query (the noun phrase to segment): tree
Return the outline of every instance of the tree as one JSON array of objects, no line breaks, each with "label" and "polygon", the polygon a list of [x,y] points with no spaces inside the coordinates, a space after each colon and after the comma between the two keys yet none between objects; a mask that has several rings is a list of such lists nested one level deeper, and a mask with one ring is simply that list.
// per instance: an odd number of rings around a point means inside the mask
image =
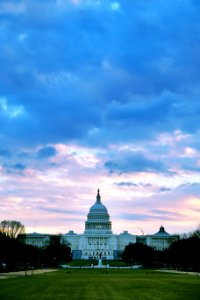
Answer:
[{"label": "tree", "polygon": [[182,239],[178,241],[177,241],[172,244],[171,245],[167,251],[168,262],[173,265],[176,269],[181,269],[190,271],[200,271],[200,255],[199,257],[200,249],[200,238],[196,236],[192,236],[189,238]]},{"label": "tree", "polygon": [[39,267],[42,265],[43,261],[42,251],[36,247],[29,245],[24,244],[21,240],[17,238],[13,238],[9,236],[4,233],[0,232],[0,271],[4,271],[4,270],[8,271],[25,270],[31,267]]},{"label": "tree", "polygon": [[133,244],[130,244],[126,246],[124,251],[122,255],[122,259],[126,262],[130,264],[130,263],[137,264],[141,264],[145,266],[149,266],[152,264],[153,260],[153,256],[154,252],[153,248],[150,247],[141,243],[137,243]]},{"label": "tree", "polygon": [[53,266],[55,267],[59,265],[60,264],[66,263],[70,261],[71,261],[71,248],[62,240],[61,235],[52,235],[50,238],[50,242],[49,244],[44,251],[47,265]]},{"label": "tree", "polygon": [[17,238],[19,234],[20,235],[25,233],[25,228],[23,224],[21,222],[13,220],[3,220],[5,221],[1,221],[0,226],[0,232],[11,238]]},{"label": "tree", "polygon": [[200,224],[199,224],[196,230],[192,233],[192,237],[196,237],[200,238]]}]

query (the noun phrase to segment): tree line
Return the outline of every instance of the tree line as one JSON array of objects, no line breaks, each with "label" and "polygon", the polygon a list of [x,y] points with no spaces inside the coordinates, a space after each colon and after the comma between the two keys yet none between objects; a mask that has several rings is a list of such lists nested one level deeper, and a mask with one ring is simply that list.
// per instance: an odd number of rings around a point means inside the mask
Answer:
[{"label": "tree line", "polygon": [[124,251],[122,254],[122,260],[131,265],[137,264],[141,265],[145,267],[154,267],[171,268],[179,270],[189,271],[200,272],[200,225],[195,231],[189,234],[185,234],[176,241],[171,244],[169,248],[163,251],[159,251],[155,250],[151,247],[144,245],[140,243],[130,244],[126,246]]},{"label": "tree line", "polygon": [[50,236],[50,240],[48,246],[42,249],[35,246],[25,244],[24,239],[25,235],[25,230],[24,225],[17,221],[11,221],[5,220],[0,223],[0,272],[5,271],[12,271],[32,269],[46,267],[56,267],[60,264],[68,263],[71,259],[71,248],[61,239],[61,235],[54,235]]},{"label": "tree line", "polygon": [[[18,221],[11,221],[5,220],[0,223],[0,272],[4,271],[25,270],[32,268],[51,267],[56,267],[62,264],[66,264],[72,260],[71,248],[62,240],[61,235],[51,235],[49,243],[45,248],[41,249],[35,246],[25,244],[24,238],[25,236],[25,227]],[[158,251],[146,245],[139,243],[130,244],[126,246],[122,255],[122,260],[129,265],[141,265],[144,267],[164,267],[180,270],[200,272],[200,225],[194,232],[180,236],[179,240],[172,243],[169,248],[163,251]]]}]

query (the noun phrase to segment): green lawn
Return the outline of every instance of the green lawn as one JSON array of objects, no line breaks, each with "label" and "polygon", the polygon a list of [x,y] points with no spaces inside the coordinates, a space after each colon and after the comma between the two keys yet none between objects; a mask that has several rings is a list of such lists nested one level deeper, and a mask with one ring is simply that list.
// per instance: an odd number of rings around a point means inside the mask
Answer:
[{"label": "green lawn", "polygon": [[[91,264],[96,265],[98,265],[98,260],[74,260],[68,264],[71,266],[91,266]],[[103,260],[103,265],[105,265],[109,264],[109,266],[120,266],[118,267],[123,266],[127,266],[127,264],[126,263],[122,261],[108,260],[107,261]]]},{"label": "green lawn", "polygon": [[141,270],[130,270],[76,269],[70,269],[68,270],[62,270],[46,274],[21,277],[0,280],[0,299],[5,300],[7,299],[12,300],[18,299],[23,300],[39,299],[40,300],[46,299],[50,300],[63,299],[100,299],[102,300],[107,299],[111,300],[126,299],[144,300],[142,299],[166,300],[164,299],[173,300],[179,299],[182,300],[200,300],[200,276],[170,274]]}]

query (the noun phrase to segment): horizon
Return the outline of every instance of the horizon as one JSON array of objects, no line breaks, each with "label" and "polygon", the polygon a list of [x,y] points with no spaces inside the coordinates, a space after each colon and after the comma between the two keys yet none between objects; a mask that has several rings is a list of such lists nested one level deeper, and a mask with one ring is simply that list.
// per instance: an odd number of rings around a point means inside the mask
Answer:
[{"label": "horizon", "polygon": [[[126,229],[123,229],[123,223],[120,230],[119,228],[118,231],[119,232],[114,232],[113,229],[113,223],[111,219],[111,215],[108,210],[108,212],[110,216],[110,220],[112,224],[112,230],[113,234],[119,234],[125,232],[123,231],[128,231],[128,233],[132,233],[131,234],[140,236],[141,235],[149,235],[154,234],[159,231],[160,227],[164,225],[162,224],[160,224],[160,225],[155,232],[144,232],[143,228],[141,227],[136,227],[136,233],[130,232]],[[72,231],[77,234],[83,234],[83,233],[85,230],[85,222],[87,218],[87,214],[89,213],[89,209],[95,204],[96,200],[95,200],[91,206],[89,208],[84,220],[83,225],[84,227],[82,232],[77,232],[72,228],[70,229],[66,232],[54,232],[50,233],[41,231],[37,231],[35,226],[34,230],[30,232],[25,232],[28,234],[32,233],[47,234],[65,234],[69,232],[70,231]],[[170,234],[188,234],[196,230],[199,225],[198,223],[198,226],[187,232],[170,232]],[[102,201],[101,192],[98,188],[97,193],[99,192],[101,199],[101,203],[105,206],[106,206],[104,202]],[[167,231],[165,227],[164,227],[166,231]],[[137,233],[138,232],[140,233]]]},{"label": "horizon", "polygon": [[195,230],[200,222],[200,100],[200,62],[199,57],[200,37],[199,17],[200,5],[197,1],[161,0],[112,0],[29,0],[1,0],[0,5],[0,41],[1,46],[0,63],[1,67],[0,82],[0,220],[8,220],[15,219],[21,222],[29,232],[64,233],[73,230],[78,233],[83,233],[87,214],[96,199],[96,190],[100,189],[102,200],[108,210],[112,224],[112,231],[117,234],[126,230],[133,234],[139,234],[142,230],[148,235],[157,232],[162,223],[168,233],[187,233]]}]

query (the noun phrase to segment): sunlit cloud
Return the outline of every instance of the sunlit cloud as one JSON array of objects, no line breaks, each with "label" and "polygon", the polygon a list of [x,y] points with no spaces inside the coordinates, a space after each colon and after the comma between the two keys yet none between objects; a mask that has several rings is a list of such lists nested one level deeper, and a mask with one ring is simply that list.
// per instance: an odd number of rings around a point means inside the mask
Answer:
[{"label": "sunlit cloud", "polygon": [[84,222],[91,206],[95,201],[97,188],[101,190],[102,200],[110,214],[114,232],[118,233],[124,230],[139,234],[141,227],[145,233],[156,233],[162,223],[168,232],[186,232],[195,229],[199,222],[200,127],[199,122],[200,103],[199,58],[199,4],[195,1],[168,0],[167,4],[160,0],[144,1],[75,0],[29,1],[1,0],[0,5],[0,38],[1,48],[0,63],[1,67],[0,84],[0,219],[16,219],[25,224],[27,231],[50,232],[84,231]]},{"label": "sunlit cloud", "polygon": [[24,113],[24,109],[23,106],[19,105],[21,106],[15,106],[9,105],[6,98],[2,97],[0,97],[0,110],[6,115],[10,118],[13,119],[18,117]]},{"label": "sunlit cloud", "polygon": [[112,2],[111,5],[111,10],[112,10],[116,11],[120,9],[120,4],[117,2]]}]

